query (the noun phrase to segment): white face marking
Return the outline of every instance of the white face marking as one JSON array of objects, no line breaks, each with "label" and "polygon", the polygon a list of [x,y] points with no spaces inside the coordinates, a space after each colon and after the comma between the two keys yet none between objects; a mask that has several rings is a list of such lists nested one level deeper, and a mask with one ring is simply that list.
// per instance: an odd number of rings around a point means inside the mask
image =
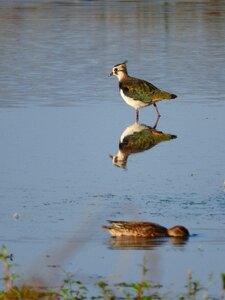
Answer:
[{"label": "white face marking", "polygon": [[119,149],[116,155],[112,157],[112,163],[117,166],[121,168],[124,168],[126,166],[126,162],[128,158],[128,155],[124,152]]},{"label": "white face marking", "polygon": [[117,77],[119,81],[120,81],[126,78],[127,76],[127,72],[126,65],[124,64],[119,64],[117,65],[112,68],[112,72],[111,74]]},{"label": "white face marking", "polygon": [[150,105],[149,103],[145,103],[141,101],[137,100],[132,100],[134,99],[130,98],[124,94],[122,89],[120,89],[120,92],[121,96],[127,104],[135,108],[135,109],[139,109]]},{"label": "white face marking", "polygon": [[124,72],[122,71],[118,71],[118,73],[116,74],[114,74],[118,79],[120,82],[124,77]]}]

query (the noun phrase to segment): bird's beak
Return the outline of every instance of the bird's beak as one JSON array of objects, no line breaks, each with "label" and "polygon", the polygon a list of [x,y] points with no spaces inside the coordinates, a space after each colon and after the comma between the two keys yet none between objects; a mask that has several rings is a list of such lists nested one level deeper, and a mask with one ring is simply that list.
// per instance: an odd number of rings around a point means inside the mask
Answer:
[{"label": "bird's beak", "polygon": [[113,75],[113,72],[112,72],[107,76],[109,77]]}]

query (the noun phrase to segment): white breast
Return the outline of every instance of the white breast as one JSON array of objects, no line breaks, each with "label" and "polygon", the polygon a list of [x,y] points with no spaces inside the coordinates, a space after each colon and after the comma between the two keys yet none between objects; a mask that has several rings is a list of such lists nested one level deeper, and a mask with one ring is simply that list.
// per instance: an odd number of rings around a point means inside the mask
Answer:
[{"label": "white breast", "polygon": [[135,108],[135,109],[139,109],[146,106],[150,105],[151,104],[147,103],[137,100],[133,100],[133,99],[129,97],[124,94],[122,89],[120,89],[120,92],[121,96],[127,104]]},{"label": "white breast", "polygon": [[120,142],[122,143],[125,137],[131,135],[135,133],[133,132],[140,132],[144,130],[145,129],[149,129],[149,127],[143,124],[138,124],[136,121],[135,123],[127,127],[122,134],[120,138]]}]

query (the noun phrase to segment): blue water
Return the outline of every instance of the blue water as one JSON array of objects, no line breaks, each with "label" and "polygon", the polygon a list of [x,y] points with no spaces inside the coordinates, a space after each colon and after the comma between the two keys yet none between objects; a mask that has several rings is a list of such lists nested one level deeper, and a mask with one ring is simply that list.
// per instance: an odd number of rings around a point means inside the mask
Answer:
[{"label": "blue water", "polygon": [[[188,271],[192,270],[196,278],[206,284],[210,273],[214,273],[215,285],[211,292],[220,292],[220,273],[224,272],[225,228],[225,196],[224,191],[225,169],[224,159],[225,147],[224,121],[225,95],[224,43],[225,6],[223,1],[210,2],[118,1],[71,1],[67,2],[39,1],[1,1],[0,8],[0,195],[1,206],[0,215],[1,224],[0,239],[14,255],[18,273],[30,276],[36,273],[55,283],[60,281],[62,269],[74,272],[85,280],[91,276],[113,276],[113,281],[136,280],[140,278],[140,265],[143,261],[143,255],[147,256],[150,278],[165,285],[179,291],[185,285]],[[118,92],[117,78],[108,78],[112,66],[125,60],[128,59],[128,70],[131,75],[148,80],[162,89],[178,94],[177,100],[160,102],[158,106],[162,116],[156,130],[176,135],[177,139],[158,144],[150,150],[129,156],[126,169],[114,167],[109,156],[117,154],[121,133],[135,121],[135,111],[123,102]],[[114,247],[108,234],[100,228],[108,219],[125,220],[147,220],[159,223],[167,227],[180,223],[188,228],[192,235],[184,245],[176,245],[168,239],[140,249]],[[152,127],[157,119],[153,106],[140,110],[140,122]]]}]

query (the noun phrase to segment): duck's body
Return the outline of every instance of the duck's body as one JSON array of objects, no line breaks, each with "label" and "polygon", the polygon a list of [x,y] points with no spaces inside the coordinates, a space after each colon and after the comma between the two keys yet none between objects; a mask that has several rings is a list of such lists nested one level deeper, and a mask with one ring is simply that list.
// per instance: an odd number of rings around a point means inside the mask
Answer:
[{"label": "duck's body", "polygon": [[119,89],[121,96],[127,104],[135,108],[136,112],[136,120],[138,123],[139,117],[139,109],[153,104],[155,106],[158,116],[160,116],[156,103],[161,100],[168,99],[166,100],[174,99],[178,96],[161,90],[152,84],[144,80],[129,76],[127,72],[126,62],[114,66],[110,75],[114,75],[118,78],[119,82]]},{"label": "duck's body", "polygon": [[110,226],[103,226],[103,229],[105,229],[109,231],[112,236],[117,237],[125,236],[130,237],[143,237],[147,238],[166,237],[185,237],[189,236],[189,232],[188,231],[185,227],[178,225],[175,226],[169,229],[158,224],[150,222],[140,222],[118,221],[108,221],[111,223]]}]

